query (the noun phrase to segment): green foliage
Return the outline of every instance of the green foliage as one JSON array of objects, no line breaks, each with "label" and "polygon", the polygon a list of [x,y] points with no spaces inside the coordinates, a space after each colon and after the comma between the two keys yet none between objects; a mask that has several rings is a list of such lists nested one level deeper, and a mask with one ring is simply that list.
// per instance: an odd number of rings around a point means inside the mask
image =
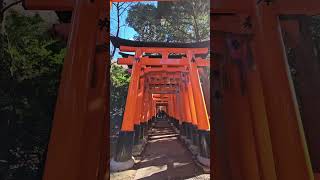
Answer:
[{"label": "green foliage", "polygon": [[118,128],[119,128],[121,124],[127,96],[128,87],[130,80],[130,75],[127,71],[126,69],[121,66],[114,64],[112,64],[110,72],[110,77],[111,81],[110,88],[110,118],[111,116],[110,127],[113,127],[112,128],[110,133],[113,135],[118,132]]},{"label": "green foliage", "polygon": [[66,44],[51,37],[47,31],[47,27],[39,15],[28,17],[13,12],[6,17],[5,32],[1,36],[0,93],[3,98],[0,108],[1,121],[4,121],[7,126],[1,127],[2,129],[9,128],[9,134],[6,139],[9,146],[0,148],[0,153],[4,154],[9,147],[9,169],[6,180],[15,180],[41,179],[42,167],[46,151],[57,92],[65,51]]},{"label": "green foliage", "polygon": [[208,0],[187,0],[189,1],[165,2],[160,2],[157,8],[155,5],[138,3],[132,6],[128,11],[128,16],[126,20],[129,26],[131,26],[138,34],[135,38],[136,40],[145,41],[177,42],[197,42],[209,39],[210,29],[210,6]]},{"label": "green foliage", "polygon": [[130,81],[130,75],[127,71],[126,69],[121,66],[114,64],[112,64],[111,69],[111,82],[113,87],[117,88],[126,87]]}]

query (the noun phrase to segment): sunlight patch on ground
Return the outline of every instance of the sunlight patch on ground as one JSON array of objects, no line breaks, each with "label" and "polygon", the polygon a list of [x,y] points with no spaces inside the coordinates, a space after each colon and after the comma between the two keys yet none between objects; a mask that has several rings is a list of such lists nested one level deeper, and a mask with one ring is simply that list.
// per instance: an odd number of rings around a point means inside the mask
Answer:
[{"label": "sunlight patch on ground", "polygon": [[162,156],[158,156],[153,158],[146,158],[141,161],[142,162],[146,162],[151,161],[162,158],[163,156],[164,158],[164,155],[160,155]]},{"label": "sunlight patch on ground", "polygon": [[138,171],[137,169],[136,177],[135,175],[134,180],[138,180],[139,179],[148,177],[153,175],[154,174],[168,170],[167,169],[167,165],[162,165],[164,166],[151,166],[139,169]]},{"label": "sunlight patch on ground", "polygon": [[174,162],[173,165],[174,168],[181,167],[189,164],[191,163],[184,163]]},{"label": "sunlight patch on ground", "polygon": [[201,175],[190,178],[184,180],[209,180],[210,178],[210,174],[203,174]]},{"label": "sunlight patch on ground", "polygon": [[127,171],[117,172],[110,173],[110,179],[115,180],[132,180],[134,177],[136,173],[136,170],[125,170]]},{"label": "sunlight patch on ground", "polygon": [[149,140],[148,144],[149,143],[155,143],[163,141],[174,140],[178,139],[176,138],[178,137],[172,137],[168,138],[158,139],[153,140]]}]

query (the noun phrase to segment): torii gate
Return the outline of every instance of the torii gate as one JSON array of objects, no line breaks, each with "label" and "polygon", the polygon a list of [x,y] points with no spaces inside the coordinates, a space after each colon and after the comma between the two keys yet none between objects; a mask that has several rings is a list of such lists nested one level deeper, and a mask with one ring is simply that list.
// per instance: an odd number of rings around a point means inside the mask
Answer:
[{"label": "torii gate", "polygon": [[[320,13],[320,2],[316,0],[286,0],[268,1],[244,0],[240,2],[235,0],[213,0],[211,8],[211,27],[214,57],[217,61],[214,67],[214,109],[215,120],[212,126],[216,132],[215,161],[214,171],[217,179],[266,179],[270,180],[281,179],[315,179],[314,173],[319,173],[320,162],[319,153],[320,147],[318,142],[320,134],[316,132],[320,127],[316,119],[320,116],[311,105],[310,96],[314,97],[318,104],[320,99],[317,91],[319,84],[314,92],[310,86],[317,84],[314,77],[307,81],[306,74],[316,75],[316,71],[311,69],[301,77],[307,83],[303,96],[307,98],[304,103],[309,107],[306,113],[310,113],[302,122],[298,110],[294,91],[289,73],[287,60],[281,30],[281,25],[290,37],[291,46],[296,46],[300,39],[296,24],[292,21],[295,17],[303,15],[314,15]],[[283,21],[283,15],[295,15],[285,21],[291,20],[292,24]],[[305,49],[299,51],[300,61],[303,54],[310,57]],[[300,65],[299,69],[308,67],[312,65]],[[305,134],[308,138],[308,147],[306,145]],[[304,124],[305,132],[303,131],[302,124]],[[313,164],[310,163],[310,156]],[[310,153],[309,157],[308,148]]]},{"label": "torii gate", "polygon": [[[102,0],[23,0],[23,6],[29,10],[50,10],[73,11],[72,21],[69,29],[68,50],[64,63],[63,71],[58,96],[48,149],[45,168],[43,178],[45,180],[55,180],[60,179],[73,180],[104,179],[105,174],[109,174],[108,169],[109,160],[108,137],[109,124],[107,120],[109,107],[107,102],[109,91],[108,85],[109,77],[109,71],[108,52],[109,48],[108,29],[110,3]],[[138,0],[122,0],[122,2],[140,1]],[[119,0],[115,0],[114,2],[119,2]]]},{"label": "torii gate", "polygon": [[[293,179],[313,179],[313,175],[300,118],[287,69],[286,57],[279,28],[279,15],[288,14],[298,14],[311,15],[319,13],[319,0],[289,0],[267,1],[245,0],[240,3],[236,0],[212,0],[212,15],[245,15],[245,23],[247,27],[252,27],[251,31],[253,35],[251,43],[255,62],[251,71],[246,71],[246,85],[242,86],[234,66],[229,64],[216,66],[214,83],[215,121],[214,121],[216,149],[212,149],[215,155],[215,175],[217,179],[278,179],[282,180]],[[104,74],[109,71],[106,60],[108,54],[104,51],[99,51],[108,46],[106,29],[102,28],[108,19],[109,3],[95,0],[86,1],[58,0],[53,1],[31,0],[24,0],[24,6],[28,9],[57,10],[73,10],[73,18],[68,46],[68,54],[65,61],[55,116],[44,175],[44,179],[49,180],[64,179],[73,180],[102,179],[107,168],[107,153],[106,144],[107,134],[106,111],[109,107],[105,107],[108,91],[105,82],[110,78]],[[221,20],[224,24],[212,19],[212,23],[219,31],[235,33],[241,37],[246,36],[247,29],[242,26],[234,26],[234,21]],[[230,89],[227,82],[221,87],[221,79],[225,72],[230,72],[229,77],[240,87],[247,87],[245,92],[242,88]],[[214,38],[217,33],[213,33],[214,49],[226,51],[225,37]],[[229,123],[235,120],[246,122],[233,130],[242,130],[227,134],[233,131],[225,131],[237,127]],[[306,124],[308,131],[304,133],[315,131],[311,121]],[[224,113],[230,116],[223,116],[221,112],[232,109],[234,113]],[[239,104],[232,104],[234,98],[238,99]],[[318,148],[309,146],[317,152]],[[224,88],[229,88],[229,92],[225,92]],[[239,138],[226,139],[231,136]],[[236,139],[241,143],[235,145]],[[83,52],[80,57],[79,51]],[[316,169],[320,166],[315,164]],[[222,102],[222,106],[217,106]],[[244,136],[236,136],[240,134]]]},{"label": "torii gate", "polygon": [[[124,115],[116,150],[116,154],[111,164],[111,169],[124,170],[133,166],[132,151],[134,145],[138,145],[139,141],[137,137],[142,137],[138,134],[144,131],[145,125],[141,125],[139,117],[151,111],[151,115],[147,115],[143,122],[153,121],[156,111],[156,101],[164,101],[164,95],[172,95],[168,103],[168,111],[176,127],[181,130],[181,134],[191,141],[193,145],[199,147],[199,153],[198,160],[209,167],[210,161],[210,124],[203,93],[199,78],[198,67],[209,66],[209,61],[195,56],[208,53],[208,48],[165,47],[170,45],[166,43],[162,43],[164,47],[153,46],[149,43],[150,47],[139,47],[140,42],[136,42],[136,47],[125,45],[133,42],[113,38],[112,41],[115,45],[121,41],[119,46],[120,52],[134,52],[134,55],[118,59],[118,64],[132,66],[132,77],[130,82]],[[169,54],[183,54],[180,58],[170,59]],[[160,54],[158,58],[151,58],[142,55],[146,54],[156,54]],[[148,97],[147,104],[143,104],[141,100],[144,96]],[[136,98],[140,91],[142,93],[141,97]],[[155,98],[152,94],[161,94]],[[131,115],[138,112],[138,116]],[[153,97],[150,103],[150,94]],[[126,164],[126,166],[120,167],[121,164]],[[145,112],[141,111],[143,108]]]}]

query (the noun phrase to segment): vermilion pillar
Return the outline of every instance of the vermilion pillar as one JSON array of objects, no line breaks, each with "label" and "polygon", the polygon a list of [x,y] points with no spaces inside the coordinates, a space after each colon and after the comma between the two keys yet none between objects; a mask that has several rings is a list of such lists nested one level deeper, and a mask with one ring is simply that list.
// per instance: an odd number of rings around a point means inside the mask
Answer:
[{"label": "vermilion pillar", "polygon": [[[147,91],[146,97],[147,95],[146,99],[145,114],[145,120],[147,123],[149,129],[150,126],[150,120],[149,122],[150,118],[150,113],[151,99],[150,101],[151,97],[151,93],[150,95],[148,88],[146,87],[147,88],[146,92]],[[145,85],[147,86],[149,85]]]},{"label": "vermilion pillar", "polygon": [[[97,46],[104,42],[107,33],[105,29],[98,26],[99,17],[105,19],[106,15],[101,13],[105,10],[106,4],[99,1],[92,2],[86,1],[78,1],[74,4],[73,19],[71,27],[73,33],[68,42],[68,49],[64,64],[55,111],[51,134],[48,149],[43,179],[48,180],[66,179],[71,180],[79,180],[103,178],[105,172],[107,156],[103,151],[106,144],[104,140],[107,131],[106,122],[105,106],[106,102],[106,91],[105,87],[106,83],[105,75],[107,66],[103,63],[107,58],[107,54],[97,50]],[[99,72],[94,72],[89,68],[99,64],[97,68]],[[100,75],[92,79],[96,82],[91,81],[93,75]],[[97,85],[95,82],[103,83]],[[78,52],[81,51],[81,56]]]},{"label": "vermilion pillar", "polygon": [[[141,66],[138,62],[134,62],[132,72],[132,74],[129,86],[128,92],[125,109],[121,128],[116,149],[116,153],[114,157],[115,162],[127,162],[131,164],[133,167],[132,155],[132,151],[134,136],[134,126],[137,100],[138,93],[139,79],[141,71]],[[130,166],[126,166],[128,167],[122,167],[125,168],[130,168]],[[123,170],[125,169],[120,169]]]},{"label": "vermilion pillar", "polygon": [[136,107],[134,123],[134,129],[135,133],[134,138],[134,145],[140,144],[139,143],[143,136],[142,129],[142,121],[141,117],[142,111],[144,88],[144,78],[139,78],[139,84],[138,95],[136,103]]},{"label": "vermilion pillar", "polygon": [[[228,83],[223,92],[223,106],[224,120],[227,128],[228,154],[230,172],[232,179],[260,179],[259,167],[253,131],[253,123],[251,113],[251,109],[248,97],[248,92],[246,87],[247,83],[246,74],[249,70],[246,68],[249,64],[245,56],[242,55],[242,50],[246,49],[246,44],[240,39],[235,36],[229,36],[225,39],[228,43],[228,53],[226,59],[222,64],[224,64],[224,70],[223,77]],[[243,56],[238,56],[239,54]]]},{"label": "vermilion pillar", "polygon": [[153,125],[156,119],[155,116],[156,118],[156,104],[155,100],[152,99],[152,104],[150,108],[151,108],[150,113],[151,111],[151,121]]},{"label": "vermilion pillar", "polygon": [[145,118],[146,114],[146,105],[147,107],[146,100],[146,93],[147,93],[145,89],[143,95],[143,100],[142,104],[141,113],[140,118],[141,116],[141,121],[143,132],[143,137],[145,137],[146,136],[147,122]]},{"label": "vermilion pillar", "polygon": [[258,54],[257,63],[260,68],[262,84],[266,106],[266,110],[268,117],[273,152],[275,160],[275,165],[278,179],[304,179],[308,180],[313,179],[313,177],[309,155],[307,149],[300,116],[298,109],[291,78],[289,74],[289,69],[283,43],[281,34],[278,14],[276,14],[273,7],[263,3],[259,7],[254,13],[252,17],[255,32],[254,40],[256,43],[258,50]]},{"label": "vermilion pillar", "polygon": [[173,117],[173,113],[172,104],[171,96],[169,94],[168,103],[167,111],[170,118]]},{"label": "vermilion pillar", "polygon": [[180,117],[179,122],[180,132],[181,136],[186,137],[190,136],[189,132],[188,123],[186,119],[185,105],[183,93],[181,90],[176,94],[177,99],[176,106],[178,109],[179,107]]},{"label": "vermilion pillar", "polygon": [[198,146],[199,144],[198,129],[197,116],[195,104],[193,93],[192,87],[191,83],[190,78],[187,78],[187,81],[185,87],[184,87],[187,93],[188,97],[188,101],[190,109],[191,115],[192,124],[193,128],[193,135],[192,137],[193,145]]},{"label": "vermilion pillar", "polygon": [[152,96],[150,92],[149,93],[148,85],[146,85],[146,106],[144,107],[145,111],[145,115],[144,119],[147,125],[147,129],[149,129],[151,127],[150,116],[150,109]]},{"label": "vermilion pillar", "polygon": [[184,106],[185,122],[185,127],[186,135],[187,139],[192,140],[193,136],[192,115],[191,117],[191,114],[189,101],[188,94],[185,88],[185,82],[182,82],[180,85],[180,93],[183,100],[182,103],[183,108]]},{"label": "vermilion pillar", "polygon": [[184,122],[185,115],[183,111],[184,111],[181,102],[182,104],[182,98],[180,93],[176,93],[175,95],[176,107],[178,114],[177,112],[178,119],[177,117],[179,125],[183,123],[181,122]]},{"label": "vermilion pillar", "polygon": [[180,110],[179,105],[177,99],[177,95],[175,94],[172,96],[173,100],[174,114],[175,112],[174,119],[174,123],[177,129],[178,127],[179,129],[179,123],[181,119],[180,114],[181,113]]},{"label": "vermilion pillar", "polygon": [[140,112],[138,115],[138,117],[140,121],[141,128],[140,135],[140,139],[143,140],[146,134],[147,123],[146,122],[144,119],[145,109],[144,111],[145,107],[145,102],[146,92],[145,83],[145,79],[146,78],[142,77],[140,83],[140,88],[141,92],[140,92],[142,96],[141,99],[140,106],[139,104]]},{"label": "vermilion pillar", "polygon": [[250,46],[252,49],[253,61],[253,65],[247,73],[247,87],[250,105],[252,110],[253,127],[253,131],[255,139],[256,147],[260,170],[260,176],[265,179],[276,180],[277,178],[275,166],[274,155],[272,151],[272,146],[270,132],[270,128],[268,122],[268,116],[266,112],[266,107],[263,92],[261,77],[260,71],[260,67],[255,65],[258,59],[255,42],[250,41]]},{"label": "vermilion pillar", "polygon": [[204,67],[202,68],[198,68],[199,74],[201,78],[202,76],[203,81],[202,85],[205,101],[207,111],[209,116],[210,116],[210,79],[209,75],[206,71]]},{"label": "vermilion pillar", "polygon": [[[215,80],[220,80],[214,82],[214,117],[213,126],[215,135],[216,149],[214,156],[215,160],[215,170],[216,178],[221,179],[277,179],[276,175],[268,124],[264,100],[259,71],[259,67],[255,63],[258,58],[253,50],[253,60],[247,57],[250,52],[247,51],[240,52],[240,57],[231,59],[226,49],[218,51],[225,54],[221,55],[215,64],[213,74]],[[237,40],[238,43],[232,43],[238,45],[236,49],[240,51],[244,48],[248,47],[248,44],[243,44],[245,39],[245,43],[249,43],[250,39],[235,35],[231,37],[239,37],[229,40]],[[214,47],[226,47],[225,37],[220,34],[215,36],[214,43]],[[253,49],[257,46],[254,44],[250,44]],[[237,50],[228,49],[233,52]],[[241,81],[240,76],[244,77]],[[249,101],[250,109],[248,106]]]},{"label": "vermilion pillar", "polygon": [[187,55],[188,61],[189,59],[189,65],[190,77],[194,98],[194,100],[196,108],[197,119],[199,138],[199,155],[198,157],[199,161],[203,163],[203,164],[210,165],[210,125],[203,94],[201,86],[198,72],[196,63],[195,62],[194,54],[193,53],[189,51]]},{"label": "vermilion pillar", "polygon": [[173,94],[170,94],[169,97],[169,104],[168,106],[170,114],[170,119],[172,123],[176,126],[175,115],[175,108],[173,98]]}]

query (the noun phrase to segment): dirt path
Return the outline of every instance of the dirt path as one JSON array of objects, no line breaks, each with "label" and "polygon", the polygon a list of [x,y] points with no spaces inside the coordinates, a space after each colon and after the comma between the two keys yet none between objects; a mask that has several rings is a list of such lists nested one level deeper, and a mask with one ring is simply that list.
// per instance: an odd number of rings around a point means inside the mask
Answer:
[{"label": "dirt path", "polygon": [[204,174],[202,170],[195,164],[192,158],[192,154],[184,146],[178,139],[178,135],[168,123],[167,121],[161,121],[156,123],[156,125],[149,134],[149,139],[141,158],[141,161],[135,165],[134,170],[136,171],[131,170],[122,172],[116,176],[119,178],[113,178],[111,175],[111,180],[119,179],[128,180],[182,180],[186,179],[205,180],[210,179],[208,174]]},{"label": "dirt path", "polygon": [[142,158],[141,162],[137,164],[138,169],[134,179],[147,180],[171,180],[186,179],[199,176],[199,175],[203,174],[202,170],[193,162],[192,155],[181,143],[178,139],[178,136],[172,128],[167,121],[159,121],[156,125],[149,137],[148,143],[144,152]]}]

